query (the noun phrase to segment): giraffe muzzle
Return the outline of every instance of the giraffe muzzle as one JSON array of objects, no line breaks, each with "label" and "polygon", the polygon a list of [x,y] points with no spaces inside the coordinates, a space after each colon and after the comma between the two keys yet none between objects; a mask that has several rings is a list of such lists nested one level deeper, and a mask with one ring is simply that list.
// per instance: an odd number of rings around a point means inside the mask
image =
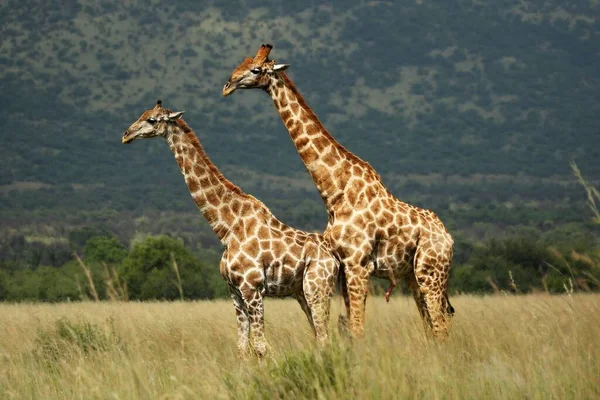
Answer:
[{"label": "giraffe muzzle", "polygon": [[132,142],[134,140],[135,136],[130,133],[129,131],[125,131],[122,138],[122,144],[128,144]]},{"label": "giraffe muzzle", "polygon": [[228,96],[229,95],[235,91],[237,87],[237,84],[230,81],[227,81],[223,88],[222,93],[224,97]]}]

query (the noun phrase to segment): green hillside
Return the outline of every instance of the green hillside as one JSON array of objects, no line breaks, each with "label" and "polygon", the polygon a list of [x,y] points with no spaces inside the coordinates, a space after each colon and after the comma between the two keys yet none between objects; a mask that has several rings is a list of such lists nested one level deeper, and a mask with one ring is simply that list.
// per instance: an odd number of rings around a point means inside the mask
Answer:
[{"label": "green hillside", "polygon": [[185,0],[136,2],[46,1],[6,0],[0,3],[0,109],[2,113],[0,187],[2,235],[23,234],[30,241],[65,240],[72,231],[83,226],[103,226],[126,240],[148,233],[171,233],[210,247],[218,245],[195,209],[171,153],[159,139],[122,146],[121,133],[160,97],[168,108],[186,111],[185,120],[195,129],[210,156],[228,177],[267,203],[283,221],[307,229],[323,229],[326,217],[324,208],[269,98],[258,90],[223,98],[219,92],[235,66],[264,42],[274,43],[273,59],[291,64],[290,76],[336,139],[377,168],[392,191],[404,200],[436,211],[455,234],[481,238],[524,226],[542,231],[586,220],[585,194],[570,175],[569,162],[574,159],[591,182],[600,179],[599,151],[600,79],[600,1],[441,1],[391,2],[337,1],[321,7],[314,2],[196,1]]}]

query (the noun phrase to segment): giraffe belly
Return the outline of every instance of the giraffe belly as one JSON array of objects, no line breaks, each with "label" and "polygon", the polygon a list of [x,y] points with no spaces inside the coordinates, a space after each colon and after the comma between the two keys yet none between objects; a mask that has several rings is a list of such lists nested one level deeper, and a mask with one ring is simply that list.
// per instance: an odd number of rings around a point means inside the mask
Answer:
[{"label": "giraffe belly", "polygon": [[359,259],[363,262],[374,261],[374,268],[372,275],[387,279],[401,278],[413,272],[413,260],[416,249],[420,231],[413,226],[402,224],[402,220],[389,224],[382,220],[376,220],[374,224],[365,224],[365,219],[361,217],[361,212],[353,212],[343,218],[336,218],[334,223],[329,224],[324,234],[334,252],[343,260],[352,257],[355,261]]},{"label": "giraffe belly", "polygon": [[265,295],[269,297],[285,297],[297,293],[302,287],[303,271],[304,269],[294,265],[287,265],[281,262],[274,262],[265,269],[265,281],[264,285],[265,291]]},{"label": "giraffe belly", "polygon": [[379,261],[375,270],[372,275],[376,277],[391,280],[392,278],[397,279],[404,277],[413,271],[413,267],[412,263],[407,263],[403,261],[392,264],[391,263]]},{"label": "giraffe belly", "polygon": [[411,242],[406,240],[406,236],[400,235],[396,235],[391,238],[383,239],[374,250],[374,257],[376,261],[376,267],[373,275],[383,278],[394,279],[403,277],[413,272],[413,261],[416,248]]}]

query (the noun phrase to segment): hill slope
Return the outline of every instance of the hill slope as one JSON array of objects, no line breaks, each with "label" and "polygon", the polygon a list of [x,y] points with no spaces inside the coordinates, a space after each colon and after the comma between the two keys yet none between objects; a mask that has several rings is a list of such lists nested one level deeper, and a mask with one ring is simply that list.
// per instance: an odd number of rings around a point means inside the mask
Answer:
[{"label": "hill slope", "polygon": [[[138,215],[155,211],[195,212],[171,154],[159,140],[121,146],[120,133],[160,97],[167,107],[186,110],[186,120],[196,131],[215,163],[245,189],[263,198],[286,222],[317,230],[324,226],[325,211],[268,97],[257,90],[222,99],[219,91],[234,67],[264,42],[274,43],[274,59],[291,64],[290,74],[326,126],[347,148],[369,161],[381,174],[390,188],[405,199],[433,209],[460,225],[494,218],[472,212],[477,205],[520,208],[563,215],[582,194],[569,179],[568,161],[575,159],[589,178],[600,179],[597,117],[600,113],[600,2],[498,1],[334,2],[328,6],[314,6],[312,2],[271,2],[268,8],[256,1],[169,2],[71,1],[7,1],[0,4],[0,101],[3,118],[0,179],[3,218],[18,227],[28,219],[81,223],[114,220],[116,215]],[[507,212],[506,221],[526,214]],[[533,218],[544,222],[546,214]]]}]

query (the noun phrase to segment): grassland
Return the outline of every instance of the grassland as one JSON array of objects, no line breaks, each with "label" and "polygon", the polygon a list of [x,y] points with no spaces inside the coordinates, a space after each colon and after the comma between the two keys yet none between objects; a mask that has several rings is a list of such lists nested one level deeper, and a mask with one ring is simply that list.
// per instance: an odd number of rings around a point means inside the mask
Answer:
[{"label": "grassland", "polygon": [[[371,298],[368,305],[367,338],[350,344],[336,337],[329,350],[318,353],[314,348],[308,325],[297,304],[291,301],[268,301],[266,308],[267,335],[271,346],[271,356],[263,362],[239,360],[236,356],[236,331],[232,306],[226,301],[179,303],[93,303],[0,305],[0,398],[89,399],[279,398],[377,398],[480,399],[485,398],[536,399],[599,398],[600,387],[600,295],[575,294],[560,296],[537,295],[481,297],[460,296],[452,298],[457,312],[450,338],[445,343],[432,343],[426,339],[412,299],[398,295],[389,305],[380,298]],[[336,316],[341,306],[336,300],[332,310]]]}]

